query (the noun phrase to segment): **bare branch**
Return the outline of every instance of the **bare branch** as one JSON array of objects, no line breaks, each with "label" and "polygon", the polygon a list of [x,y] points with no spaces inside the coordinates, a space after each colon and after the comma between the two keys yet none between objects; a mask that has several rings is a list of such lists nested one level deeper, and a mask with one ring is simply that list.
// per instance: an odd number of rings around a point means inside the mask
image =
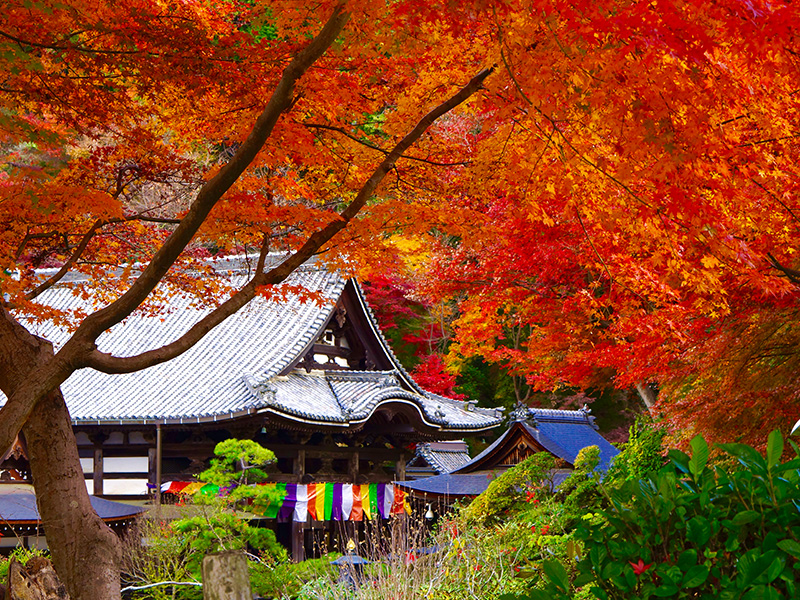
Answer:
[{"label": "bare branch", "polygon": [[793,283],[800,284],[800,271],[787,267],[780,263],[776,257],[772,253],[767,253],[767,259],[772,267],[779,271]]},{"label": "bare branch", "polygon": [[104,222],[98,219],[92,226],[83,237],[78,245],[59,271],[24,296],[28,300],[32,300],[45,291],[50,288],[63,278],[81,255],[82,255],[89,243],[99,229],[103,226]]}]

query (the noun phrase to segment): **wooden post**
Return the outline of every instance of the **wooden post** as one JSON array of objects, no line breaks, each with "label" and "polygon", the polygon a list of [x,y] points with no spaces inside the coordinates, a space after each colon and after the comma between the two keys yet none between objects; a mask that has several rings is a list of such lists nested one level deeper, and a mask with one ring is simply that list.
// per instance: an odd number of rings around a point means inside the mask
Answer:
[{"label": "wooden post", "polygon": [[95,446],[93,460],[93,495],[98,496],[103,495],[103,451],[102,446]]},{"label": "wooden post", "polygon": [[360,456],[358,451],[354,451],[349,458],[348,473],[351,483],[356,484],[358,483],[359,469],[359,460]]},{"label": "wooden post", "polygon": [[160,521],[161,513],[161,495],[162,473],[162,431],[161,424],[156,424],[156,431],[155,482],[155,493],[156,515],[156,519]]},{"label": "wooden post", "polygon": [[11,559],[8,576],[8,586],[4,593],[7,600],[62,600],[68,598],[64,585],[60,581],[49,560],[42,557],[32,557],[24,568],[15,558]]},{"label": "wooden post", "polygon": [[396,481],[405,481],[406,475],[405,469],[406,465],[405,454],[401,453],[399,458],[395,465],[395,477]]},{"label": "wooden post", "polygon": [[292,536],[291,540],[292,552],[292,558],[293,562],[298,563],[305,560],[305,546],[304,542],[305,528],[306,523],[304,522],[292,521]]},{"label": "wooden post", "polygon": [[298,484],[302,478],[305,474],[306,450],[298,450],[297,455],[294,460],[293,469],[294,474],[297,478]]},{"label": "wooden post", "polygon": [[247,561],[243,553],[235,551],[219,552],[204,556],[202,563],[203,600],[252,600],[252,596]]}]

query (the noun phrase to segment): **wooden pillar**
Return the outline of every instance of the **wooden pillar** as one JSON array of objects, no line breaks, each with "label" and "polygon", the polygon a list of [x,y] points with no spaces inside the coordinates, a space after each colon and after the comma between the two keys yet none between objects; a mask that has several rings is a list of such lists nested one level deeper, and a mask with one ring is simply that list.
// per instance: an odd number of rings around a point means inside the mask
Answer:
[{"label": "wooden pillar", "polygon": [[[299,522],[292,520],[292,527],[291,545],[293,562],[301,562],[305,560],[305,545],[304,541],[306,522]],[[298,450],[293,462],[293,472],[298,483],[301,483],[305,473],[306,451],[303,449]]]},{"label": "wooden pillar", "polygon": [[305,528],[306,523],[302,522],[292,521],[292,560],[296,563],[301,562],[305,560],[305,546],[304,542]]},{"label": "wooden pillar", "polygon": [[151,485],[155,487],[157,479],[156,456],[156,447],[154,446],[148,448],[148,481]]},{"label": "wooden pillar", "polygon": [[103,450],[102,446],[95,446],[93,458],[93,495],[98,496],[103,495]]},{"label": "wooden pillar", "polygon": [[349,476],[351,483],[356,484],[358,483],[359,469],[359,462],[360,456],[358,451],[354,451],[351,455],[349,460],[348,471]]},{"label": "wooden pillar", "polygon": [[294,474],[297,478],[298,483],[300,483],[302,478],[305,474],[305,469],[306,451],[301,449],[297,451],[297,455],[294,459],[293,463],[293,470]]},{"label": "wooden pillar", "polygon": [[161,514],[161,495],[162,473],[162,429],[161,424],[157,424],[156,429],[155,476],[155,492],[156,518],[160,520]]},{"label": "wooden pillar", "polygon": [[405,455],[401,453],[399,458],[395,465],[395,479],[398,481],[405,481],[406,471],[405,473],[406,462]]}]

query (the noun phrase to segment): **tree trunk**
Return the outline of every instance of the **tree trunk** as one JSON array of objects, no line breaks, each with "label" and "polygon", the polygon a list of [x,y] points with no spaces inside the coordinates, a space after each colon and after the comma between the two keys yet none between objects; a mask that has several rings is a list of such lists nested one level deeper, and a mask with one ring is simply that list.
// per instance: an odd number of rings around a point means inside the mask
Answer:
[{"label": "tree trunk", "polygon": [[654,390],[648,385],[643,383],[637,383],[636,388],[647,409],[651,412],[653,411],[653,408],[656,402],[656,394]]},{"label": "tree trunk", "polygon": [[78,455],[77,447],[66,405],[59,390],[40,400],[24,428],[37,502],[54,565],[72,600],[115,600],[120,598],[119,564],[120,546],[118,538],[97,515],[91,505]]}]

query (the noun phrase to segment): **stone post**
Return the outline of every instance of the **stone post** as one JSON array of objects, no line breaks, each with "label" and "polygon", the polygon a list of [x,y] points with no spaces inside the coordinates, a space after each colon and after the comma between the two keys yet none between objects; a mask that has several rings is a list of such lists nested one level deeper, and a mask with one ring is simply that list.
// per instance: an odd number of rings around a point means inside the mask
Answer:
[{"label": "stone post", "polygon": [[252,600],[252,594],[246,557],[240,552],[232,551],[209,554],[203,558],[202,566],[203,600]]}]

